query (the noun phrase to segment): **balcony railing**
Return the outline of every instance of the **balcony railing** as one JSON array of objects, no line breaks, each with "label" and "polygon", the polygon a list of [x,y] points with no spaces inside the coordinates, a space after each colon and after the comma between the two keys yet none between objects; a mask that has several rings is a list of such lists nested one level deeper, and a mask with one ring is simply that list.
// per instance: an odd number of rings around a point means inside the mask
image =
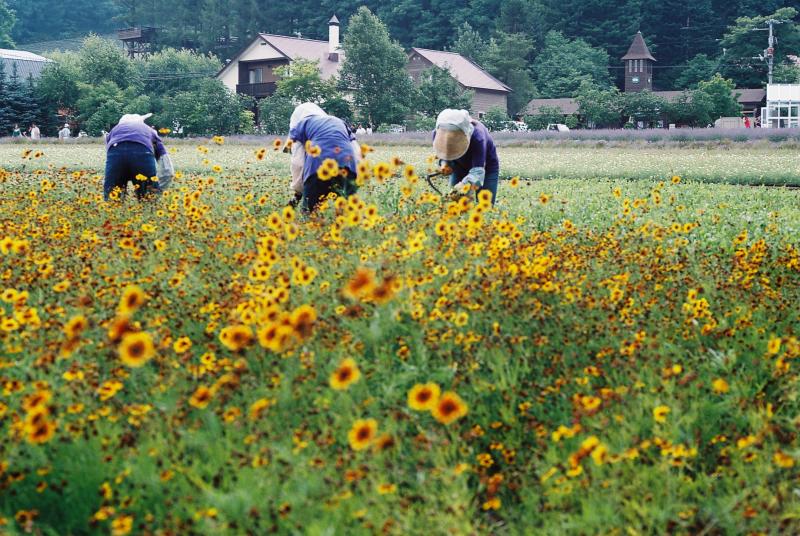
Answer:
[{"label": "balcony railing", "polygon": [[276,91],[276,82],[269,82],[267,83],[243,84],[238,84],[236,90],[238,94],[251,96],[258,98],[270,96]]}]

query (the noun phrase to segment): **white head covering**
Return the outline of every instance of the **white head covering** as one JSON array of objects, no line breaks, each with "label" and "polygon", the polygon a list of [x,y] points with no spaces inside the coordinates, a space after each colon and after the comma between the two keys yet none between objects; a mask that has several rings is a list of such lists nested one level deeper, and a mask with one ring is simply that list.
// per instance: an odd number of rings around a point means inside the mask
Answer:
[{"label": "white head covering", "polygon": [[290,121],[290,130],[295,128],[300,122],[309,117],[314,116],[324,116],[328,115],[317,105],[313,103],[307,102],[297,106],[291,116]]},{"label": "white head covering", "polygon": [[118,124],[122,125],[124,124],[143,123],[153,115],[152,112],[144,115],[134,114],[126,114],[121,117]]},{"label": "white head covering", "polygon": [[443,160],[456,160],[462,156],[467,152],[474,129],[469,112],[465,110],[444,109],[439,115],[436,122],[436,134],[433,145],[438,157]]},{"label": "white head covering", "polygon": [[458,130],[462,131],[468,138],[472,136],[474,129],[469,112],[465,110],[445,109],[438,115],[435,128],[440,129],[453,131]]}]

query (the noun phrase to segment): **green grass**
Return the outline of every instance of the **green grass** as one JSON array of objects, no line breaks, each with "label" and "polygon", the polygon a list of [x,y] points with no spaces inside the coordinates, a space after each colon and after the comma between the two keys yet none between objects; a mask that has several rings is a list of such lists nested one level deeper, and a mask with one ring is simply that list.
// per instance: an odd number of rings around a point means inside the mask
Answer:
[{"label": "green grass", "polygon": [[[200,154],[192,145],[176,144],[175,160],[185,173],[157,204],[100,202],[102,147],[43,145],[44,157],[23,162],[17,152],[5,153],[0,202],[0,521],[9,533],[104,534],[131,515],[133,533],[368,535],[373,534],[783,534],[800,532],[798,397],[800,270],[800,207],[797,190],[715,184],[666,164],[681,161],[699,172],[724,166],[741,173],[746,151],[700,154],[664,150],[661,171],[629,152],[614,164],[608,153],[503,149],[501,159],[532,178],[549,164],[543,155],[560,155],[561,174],[543,181],[502,182],[495,211],[427,199],[422,181],[403,199],[401,177],[360,189],[361,204],[289,222],[286,156],[272,153],[256,162],[252,147],[230,144]],[[286,313],[310,304],[319,316],[312,332],[291,348],[273,352],[257,341],[239,350],[224,346],[222,328],[247,322],[256,332],[270,326],[274,306]],[[129,329],[151,334],[157,355],[139,369],[125,366],[109,333],[125,287],[141,286],[148,300],[130,316]],[[411,386],[429,381],[456,393],[469,405],[468,414],[447,426],[406,404]],[[378,282],[393,275],[403,285],[388,303],[348,298],[342,291],[360,267],[372,269]],[[31,444],[25,425],[28,397],[40,389],[52,392],[48,418],[57,424],[54,438],[43,444]],[[347,432],[359,418],[374,418],[395,443],[391,450],[353,450]],[[332,390],[328,379],[345,357],[355,359],[362,377],[346,390]],[[425,168],[426,150],[378,148],[377,160],[395,155]],[[89,322],[70,351],[65,325],[79,314]],[[189,402],[198,388],[217,386],[205,408]],[[97,387],[114,379],[123,389],[101,401]],[[304,265],[317,271],[309,285],[294,279]],[[250,418],[249,408],[261,398],[271,402],[263,414]],[[20,526],[15,515],[37,510],[33,526]],[[604,172],[579,176],[580,166],[596,166]],[[188,336],[192,347],[179,352],[173,343]],[[659,405],[670,409],[662,423],[653,417]],[[574,426],[574,435],[556,439],[553,432]],[[730,386],[724,394],[712,391],[719,378]],[[8,239],[28,246],[7,254]],[[650,169],[639,176],[613,169]],[[795,158],[779,150],[768,159]],[[382,484],[395,484],[391,493],[380,494]],[[273,262],[265,277],[255,270]]]},{"label": "green grass", "polygon": [[[536,148],[504,147],[499,148],[502,176],[509,177],[516,175],[533,179],[554,178],[579,179],[614,178],[633,179],[660,179],[678,175],[686,179],[702,182],[759,185],[789,185],[800,186],[800,151],[762,147],[750,148],[733,145],[729,147],[709,148],[646,148],[634,146],[605,148],[547,147]],[[45,155],[37,165],[64,166],[68,169],[89,169],[101,171],[105,148],[99,144],[42,144],[34,147],[44,151]],[[242,169],[255,164],[254,152],[259,146],[236,143],[215,149],[212,161],[231,169]],[[173,145],[176,167],[195,174],[209,168],[201,163],[205,157],[197,151],[192,143],[182,141]],[[418,146],[379,147],[373,159],[383,159],[398,154],[410,163],[422,165],[432,151]],[[0,160],[7,169],[19,169],[26,165],[20,157],[22,150],[33,145],[3,144],[0,148]],[[258,168],[277,174],[288,172],[288,157],[270,153],[270,155]]]}]

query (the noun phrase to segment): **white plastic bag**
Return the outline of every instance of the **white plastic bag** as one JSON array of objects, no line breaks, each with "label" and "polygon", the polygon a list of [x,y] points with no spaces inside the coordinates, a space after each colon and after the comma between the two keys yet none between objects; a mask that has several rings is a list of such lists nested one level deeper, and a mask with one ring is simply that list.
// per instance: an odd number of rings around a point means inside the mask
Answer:
[{"label": "white plastic bag", "polygon": [[159,188],[163,191],[169,188],[175,175],[175,171],[173,163],[169,154],[163,154],[157,161],[157,174],[159,181]]}]

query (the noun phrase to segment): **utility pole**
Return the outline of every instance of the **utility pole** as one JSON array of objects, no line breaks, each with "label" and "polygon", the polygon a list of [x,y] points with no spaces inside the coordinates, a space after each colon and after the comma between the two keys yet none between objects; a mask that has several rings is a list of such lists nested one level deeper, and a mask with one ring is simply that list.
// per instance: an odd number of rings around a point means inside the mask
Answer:
[{"label": "utility pole", "polygon": [[786,23],[786,20],[779,20],[771,19],[765,22],[768,24],[768,28],[757,28],[756,31],[769,31],[768,44],[768,48],[764,50],[763,54],[757,58],[767,62],[768,66],[768,83],[772,85],[773,81],[774,60],[775,46],[777,40],[774,34],[774,25]]},{"label": "utility pole", "polygon": [[778,22],[772,19],[768,20],[769,26],[768,49],[765,51],[767,59],[768,65],[768,84],[773,84],[774,52],[775,39],[774,34],[774,24]]}]

